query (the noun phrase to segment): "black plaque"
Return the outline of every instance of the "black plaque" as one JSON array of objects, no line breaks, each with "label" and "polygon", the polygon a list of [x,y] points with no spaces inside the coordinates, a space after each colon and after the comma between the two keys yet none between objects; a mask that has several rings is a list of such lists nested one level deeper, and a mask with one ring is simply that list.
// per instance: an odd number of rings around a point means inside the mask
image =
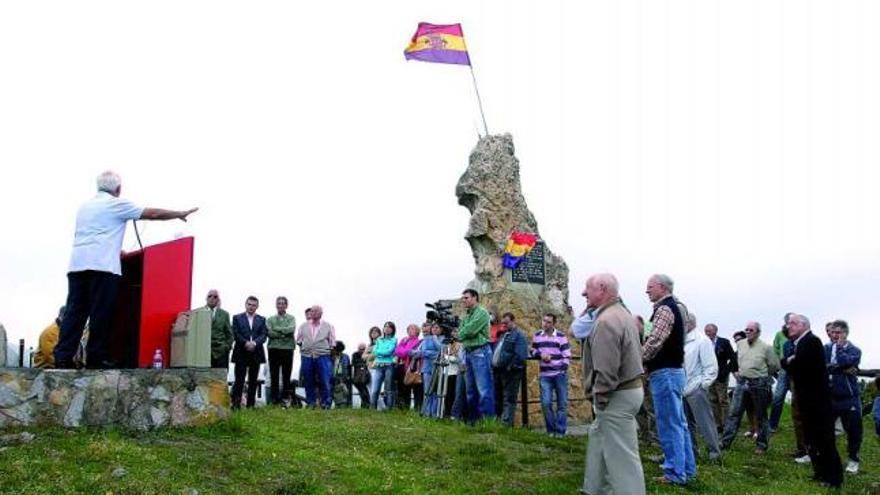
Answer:
[{"label": "black plaque", "polygon": [[512,281],[532,284],[545,285],[545,269],[544,246],[544,242],[538,242],[528,254],[524,258],[518,267],[511,272]]}]

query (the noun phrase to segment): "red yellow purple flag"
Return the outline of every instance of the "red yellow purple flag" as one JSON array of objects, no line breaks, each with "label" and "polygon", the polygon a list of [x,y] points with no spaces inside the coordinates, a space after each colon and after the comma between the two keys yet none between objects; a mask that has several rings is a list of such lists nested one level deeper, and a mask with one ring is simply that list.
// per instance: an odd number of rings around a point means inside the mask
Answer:
[{"label": "red yellow purple flag", "polygon": [[404,52],[405,58],[429,62],[465,65],[471,65],[460,24],[442,25],[437,25],[421,22],[412,38],[411,42]]}]

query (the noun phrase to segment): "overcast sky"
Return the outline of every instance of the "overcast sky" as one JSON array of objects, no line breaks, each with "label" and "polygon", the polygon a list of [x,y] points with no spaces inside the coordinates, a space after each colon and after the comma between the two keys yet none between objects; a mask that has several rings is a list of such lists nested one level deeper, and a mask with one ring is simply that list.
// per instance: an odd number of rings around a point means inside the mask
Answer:
[{"label": "overcast sky", "polygon": [[[880,3],[872,1],[753,0],[496,2],[482,1],[410,2],[190,2],[177,0],[146,2],[5,2],[0,5],[0,317],[11,339],[26,338],[30,346],[64,300],[76,207],[94,194],[94,177],[108,167],[123,174],[123,195],[145,206],[202,209],[189,222],[143,223],[142,238],[148,245],[188,234],[196,237],[193,305],[201,305],[208,288],[218,288],[227,310],[241,312],[248,293],[261,298],[261,314],[273,314],[275,295],[286,294],[297,317],[305,306],[319,302],[349,348],[366,337],[367,328],[390,319],[401,325],[423,319],[423,302],[457,295],[473,275],[473,260],[465,240],[468,212],[457,204],[453,190],[481,128],[468,68],[404,61],[403,52],[419,21],[462,24],[492,133],[511,132],[516,143],[525,196],[549,247],[570,264],[572,304],[580,310],[582,282],[590,272],[611,271],[621,279],[624,299],[636,313],[651,312],[643,287],[652,272],[667,272],[702,325],[713,320],[727,336],[753,318],[763,323],[769,341],[786,311],[805,312],[819,329],[831,318],[845,318],[852,324],[851,339],[864,350],[863,367],[880,367],[876,301],[880,282],[878,166],[880,162]],[[130,230],[125,249],[136,246]]]}]

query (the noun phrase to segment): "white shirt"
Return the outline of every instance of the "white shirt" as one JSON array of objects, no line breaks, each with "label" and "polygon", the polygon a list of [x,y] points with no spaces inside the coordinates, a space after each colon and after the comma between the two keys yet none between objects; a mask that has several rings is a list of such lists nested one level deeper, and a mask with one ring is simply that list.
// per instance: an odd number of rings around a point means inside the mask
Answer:
[{"label": "white shirt", "polygon": [[708,389],[717,378],[718,372],[718,366],[712,341],[702,333],[695,329],[685,335],[685,362],[686,382],[683,395],[687,396],[698,388]]},{"label": "white shirt", "polygon": [[121,275],[120,255],[127,221],[140,218],[143,209],[130,201],[115,197],[105,192],[99,192],[95,197],[85,202],[80,208],[77,214],[74,243],[69,266],[69,272],[92,270],[106,272]]}]

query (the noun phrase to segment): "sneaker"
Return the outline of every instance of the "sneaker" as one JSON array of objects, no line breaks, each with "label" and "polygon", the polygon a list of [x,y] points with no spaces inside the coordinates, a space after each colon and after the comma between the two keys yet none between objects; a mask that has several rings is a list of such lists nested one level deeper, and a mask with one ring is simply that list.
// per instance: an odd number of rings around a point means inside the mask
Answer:
[{"label": "sneaker", "polygon": [[811,463],[811,459],[809,455],[803,455],[803,456],[795,458],[795,462],[799,464],[807,464]]},{"label": "sneaker", "polygon": [[751,438],[753,435],[754,434],[750,431],[747,431],[743,433],[743,437],[747,438]]},{"label": "sneaker", "polygon": [[859,469],[859,463],[855,461],[850,460],[847,464],[846,468],[846,472],[851,474],[855,474],[858,473]]}]

